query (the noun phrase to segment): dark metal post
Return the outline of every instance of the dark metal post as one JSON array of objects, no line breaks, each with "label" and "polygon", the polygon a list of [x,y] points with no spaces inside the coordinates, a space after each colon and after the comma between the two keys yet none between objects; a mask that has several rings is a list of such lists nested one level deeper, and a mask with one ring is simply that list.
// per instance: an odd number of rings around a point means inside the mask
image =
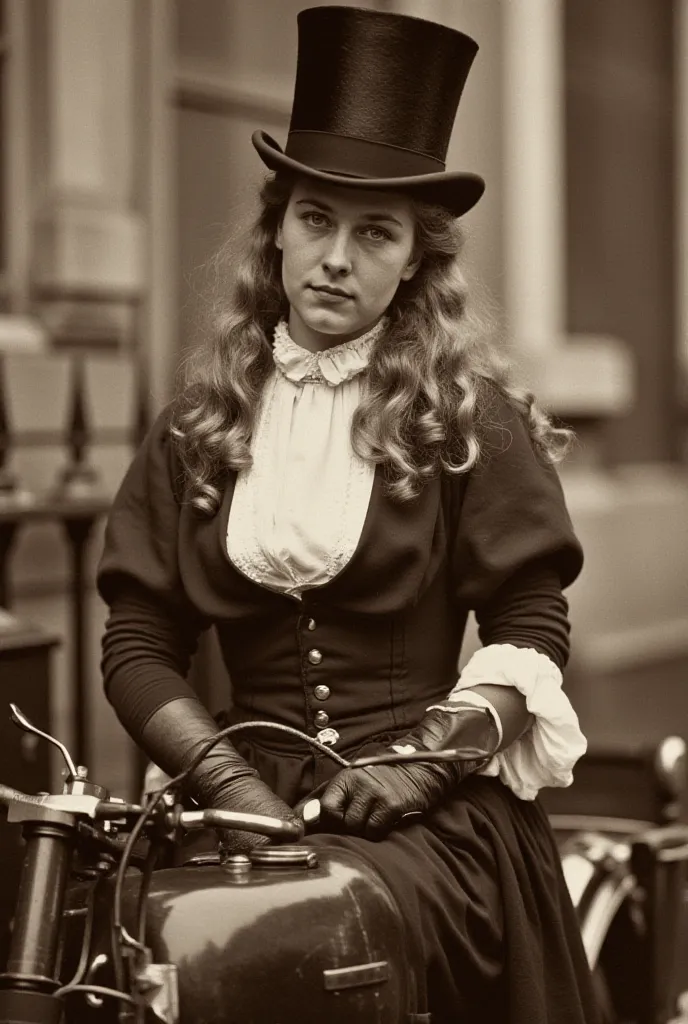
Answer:
[{"label": "dark metal post", "polygon": [[89,463],[88,453],[91,437],[85,389],[85,378],[84,359],[82,355],[74,355],[72,363],[72,381],[71,412],[66,438],[69,455],[68,462],[64,468],[57,486],[57,492],[64,496],[77,498],[91,495],[98,490],[97,472]]},{"label": "dark metal post", "polygon": [[65,515],[63,521],[69,542],[72,566],[70,592],[71,633],[73,646],[71,663],[73,684],[71,691],[74,703],[73,716],[75,734],[74,741],[75,756],[78,764],[90,765],[89,733],[90,727],[90,696],[88,682],[88,657],[87,605],[89,589],[86,574],[86,549],[98,516],[91,514],[79,516]]}]

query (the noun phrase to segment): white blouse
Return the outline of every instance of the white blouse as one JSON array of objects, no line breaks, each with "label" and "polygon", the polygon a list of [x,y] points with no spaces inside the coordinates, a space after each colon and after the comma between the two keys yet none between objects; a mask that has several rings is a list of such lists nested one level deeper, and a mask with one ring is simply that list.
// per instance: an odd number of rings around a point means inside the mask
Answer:
[{"label": "white blouse", "polygon": [[371,495],[375,466],[358,458],[350,443],[351,420],[361,397],[361,373],[367,365],[372,347],[385,326],[382,321],[364,336],[321,352],[311,352],[293,343],[283,322],[276,327],[273,351],[276,366],[265,387],[252,441],[253,467],[238,474],[227,529],[227,551],[232,562],[243,574],[263,586],[299,598],[305,589],[319,586],[334,577],[348,563],[358,544]]},{"label": "white blouse", "polygon": [[[371,494],[375,467],[356,456],[350,438],[352,417],[361,397],[362,377],[373,347],[385,325],[383,320],[364,336],[321,352],[311,352],[295,344],[283,322],[276,328],[273,351],[275,368],[265,385],[252,440],[253,465],[238,474],[229,516],[226,541],[229,558],[241,573],[260,585],[299,599],[304,591],[329,581],[345,567],[358,545]],[[561,688],[562,678],[559,668],[542,653],[505,644],[491,645],[474,653],[448,699],[461,704],[464,698],[485,704],[470,688],[481,683],[516,686],[524,695],[535,722],[522,738],[494,757],[482,773],[499,776],[521,799],[533,799],[542,786],[569,786],[574,764],[587,748],[575,712]]]}]

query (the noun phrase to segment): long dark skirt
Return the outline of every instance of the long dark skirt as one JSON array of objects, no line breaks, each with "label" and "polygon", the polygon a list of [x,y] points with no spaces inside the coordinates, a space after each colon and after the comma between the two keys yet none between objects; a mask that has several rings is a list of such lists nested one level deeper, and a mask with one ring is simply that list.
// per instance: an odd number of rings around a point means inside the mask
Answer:
[{"label": "long dark skirt", "polygon": [[[592,984],[575,914],[567,890],[554,837],[540,802],[522,801],[496,779],[474,776],[463,781],[457,794],[422,819],[411,820],[378,843],[348,835],[319,834],[307,838],[311,844],[352,849],[380,873],[395,896],[407,927],[417,975],[418,1000],[414,1011],[437,1024],[594,1024],[598,1021]],[[256,733],[238,737],[237,747],[271,788],[292,806],[338,769],[335,763],[255,739]],[[377,737],[366,752],[387,742],[390,737]]]}]

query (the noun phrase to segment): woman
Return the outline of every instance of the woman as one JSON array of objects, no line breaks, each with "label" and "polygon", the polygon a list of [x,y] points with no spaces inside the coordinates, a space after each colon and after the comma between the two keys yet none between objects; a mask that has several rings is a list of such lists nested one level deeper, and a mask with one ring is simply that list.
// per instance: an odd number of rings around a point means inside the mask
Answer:
[{"label": "woman", "polygon": [[[261,191],[261,209],[212,346],[157,423],[130,468],[110,517],[98,585],[111,610],[104,640],[103,674],[108,695],[127,731],[166,773],[179,773],[218,727],[184,680],[198,634],[214,624],[233,685],[228,722],[268,719],[304,730],[348,758],[373,751],[470,747],[481,752],[472,762],[398,764],[343,770],[286,734],[248,732],[234,745],[225,739],[191,776],[191,792],[201,804],[293,818],[313,792],[321,797],[321,832],[308,842],[351,847],[385,877],[404,915],[417,966],[417,1015],[430,1012],[432,1021],[587,1022],[596,1019],[585,960],[551,832],[535,795],[543,785],[567,785],[585,743],[560,681],[568,653],[567,604],[561,590],[580,572],[581,558],[553,465],[570,438],[513,387],[467,310],[457,219],[479,200],[484,184],[474,175],[445,171],[444,160],[459,97],[477,46],[463,34],[422,20],[348,8],[317,8],[301,13],[296,90],[287,150],[259,131],[253,144],[274,174]],[[484,646],[455,678],[468,611],[477,616]],[[264,839],[229,833],[226,846],[236,852]]]}]

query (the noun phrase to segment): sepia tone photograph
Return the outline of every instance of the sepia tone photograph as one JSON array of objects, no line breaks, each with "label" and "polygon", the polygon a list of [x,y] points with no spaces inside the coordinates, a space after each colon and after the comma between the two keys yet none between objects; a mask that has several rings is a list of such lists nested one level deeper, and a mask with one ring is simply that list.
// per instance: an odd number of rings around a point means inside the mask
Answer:
[{"label": "sepia tone photograph", "polygon": [[0,0],[0,1024],[688,1024],[688,0]]}]

